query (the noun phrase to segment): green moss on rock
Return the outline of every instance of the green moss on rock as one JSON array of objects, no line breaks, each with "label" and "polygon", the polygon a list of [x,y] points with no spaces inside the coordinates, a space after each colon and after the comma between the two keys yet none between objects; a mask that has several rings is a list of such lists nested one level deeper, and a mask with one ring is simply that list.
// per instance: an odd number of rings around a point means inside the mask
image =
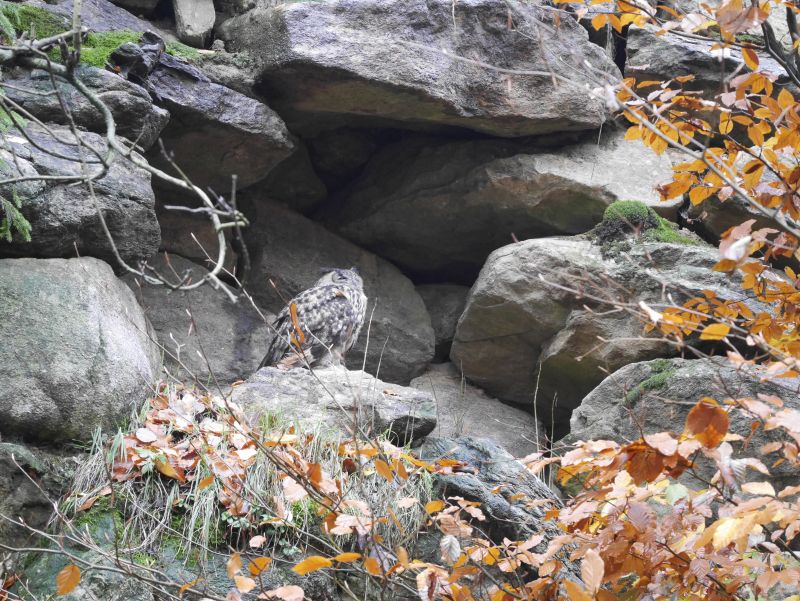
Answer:
[{"label": "green moss on rock", "polygon": [[95,33],[89,33],[85,39],[81,52],[81,62],[85,63],[98,68],[105,68],[111,54],[122,45],[129,42],[137,43],[143,34],[128,30],[119,30],[119,31]]},{"label": "green moss on rock", "polygon": [[650,362],[649,366],[651,371],[651,375],[636,386],[625,395],[625,401],[630,404],[634,404],[638,402],[644,393],[663,388],[671,377],[675,374],[675,370],[670,360],[666,359],[658,359]]},{"label": "green moss on rock", "polygon": [[25,31],[35,38],[44,38],[53,36],[68,29],[68,23],[65,19],[38,7],[13,3],[3,1],[0,5],[0,21],[4,21],[3,36],[10,39],[12,33],[9,29],[9,24],[13,29],[13,33],[18,35]]},{"label": "green moss on rock", "polygon": [[632,200],[621,200],[613,203],[607,207],[604,213],[602,222],[592,231],[599,243],[604,244],[636,235],[647,241],[680,244],[698,244],[699,241],[681,232],[677,224],[661,217],[650,207],[640,201]]}]

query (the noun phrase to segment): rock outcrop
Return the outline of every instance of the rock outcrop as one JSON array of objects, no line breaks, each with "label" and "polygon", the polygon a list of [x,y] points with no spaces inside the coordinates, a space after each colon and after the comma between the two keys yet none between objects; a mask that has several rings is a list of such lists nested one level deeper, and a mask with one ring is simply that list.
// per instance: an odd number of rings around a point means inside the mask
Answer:
[{"label": "rock outcrop", "polygon": [[[231,187],[231,176],[236,173],[240,190],[264,179],[274,167],[289,156],[295,149],[294,139],[279,116],[266,104],[213,82],[198,69],[168,55],[162,55],[158,64],[147,78],[147,86],[157,103],[170,111],[171,118],[161,137],[164,145],[195,185],[204,189],[209,186],[219,193],[228,193]],[[169,170],[159,152],[154,151],[150,157],[153,163]]]},{"label": "rock outcrop", "polygon": [[144,401],[157,376],[159,353],[150,327],[132,292],[115,276],[107,264],[92,258],[73,259],[0,259],[0,338],[9,342],[0,346],[0,434],[26,439],[50,441],[90,440],[96,427],[111,431]]},{"label": "rock outcrop", "polygon": [[412,282],[390,263],[352,244],[305,217],[273,203],[251,199],[252,205],[244,210],[251,217],[251,225],[245,230],[252,266],[248,287],[260,308],[277,313],[293,296],[312,285],[326,268],[356,266],[364,280],[365,290],[368,297],[367,321],[356,344],[347,355],[350,369],[360,369],[364,364],[366,352],[366,370],[386,381],[406,384],[423,370],[434,356],[434,334],[427,311]]},{"label": "rock outcrop", "polygon": [[468,383],[452,363],[432,365],[424,374],[411,381],[412,387],[430,394],[436,402],[437,424],[432,437],[455,438],[463,436],[484,438],[504,448],[515,457],[520,458],[547,448],[547,439],[542,428],[537,423],[533,413],[501,402]]},{"label": "rock outcrop", "polygon": [[[618,78],[617,69],[598,47],[589,43],[586,32],[570,17],[562,17],[557,28],[553,27],[553,13],[537,3],[514,5],[514,28],[509,28],[509,7],[500,0],[468,0],[454,4],[449,0],[334,0],[325,3],[290,3],[277,8],[261,5],[222,24],[219,33],[231,50],[248,52],[259,60],[260,90],[297,131],[317,131],[347,124],[437,128],[453,126],[499,136],[537,135],[558,131],[595,129],[607,119],[603,101],[588,92],[594,87],[585,76],[585,61],[609,76]],[[537,74],[510,75],[486,67],[486,63]]]},{"label": "rock outcrop", "polygon": [[[155,211],[155,200],[151,186],[150,174],[127,161],[115,160],[104,175],[93,182],[94,202],[85,184],[75,185],[75,180],[82,176],[81,152],[90,174],[102,174],[102,164],[85,149],[75,145],[75,136],[64,126],[49,127],[57,139],[40,126],[30,125],[25,129],[30,140],[18,135],[5,135],[0,143],[0,173],[3,178],[26,176],[65,177],[66,181],[33,179],[0,187],[0,194],[7,199],[18,198],[21,202],[21,210],[32,226],[32,241],[15,240],[12,244],[0,240],[0,256],[62,257],[80,255],[98,257],[116,265],[115,255],[102,228],[97,210],[102,211],[118,251],[123,260],[134,263],[153,255],[159,247],[160,233]],[[81,140],[103,156],[109,152],[104,138],[94,133],[80,132]]]},{"label": "rock outcrop", "polygon": [[[762,375],[748,365],[736,367],[724,358],[687,360],[675,358],[630,364],[611,374],[586,396],[573,413],[570,422],[570,434],[558,443],[569,444],[579,440],[612,440],[623,443],[640,438],[642,433],[647,434],[662,432],[681,433],[689,411],[702,397],[711,397],[721,403],[727,399],[756,398],[760,395],[773,395],[783,399],[788,409],[800,409],[800,380],[796,378],[762,381]],[[730,413],[730,432],[743,438],[739,441],[731,441],[734,451],[733,458],[756,456],[763,445],[771,441],[780,439],[780,430],[769,431],[759,428],[754,432],[750,427],[754,417],[734,408]],[[799,473],[789,462],[783,462],[770,468],[776,489],[796,481]],[[712,462],[699,458],[695,469],[702,480],[709,481],[717,469]],[[692,486],[701,488],[705,485],[687,474]]]},{"label": "rock outcrop", "polygon": [[196,47],[204,47],[209,40],[216,20],[216,15],[213,0],[173,0],[176,27],[178,36],[181,41]]},{"label": "rock outcrop", "polygon": [[601,299],[656,303],[665,302],[664,294],[671,293],[676,303],[709,289],[722,298],[739,298],[736,281],[711,269],[718,258],[717,250],[704,245],[633,242],[624,252],[612,253],[582,237],[529,240],[507,246],[492,253],[472,289],[456,332],[450,357],[470,381],[504,401],[530,406],[536,396],[541,420],[563,434],[571,411],[606,375],[627,364],[672,355],[675,351],[667,341],[643,336],[643,324],[625,312],[609,312]]},{"label": "rock outcrop", "polygon": [[[147,150],[155,143],[169,119],[169,112],[155,105],[146,90],[112,72],[82,64],[77,71],[77,76],[110,110],[116,122],[118,134],[136,142],[142,149]],[[3,78],[7,85],[5,95],[42,121],[47,123],[70,124],[63,112],[49,75],[43,70],[30,70],[15,69]],[[70,84],[61,81],[56,89],[70,111],[71,117],[76,125],[99,134],[106,134],[106,124],[100,112]]]},{"label": "rock outcrop", "polygon": [[[190,291],[173,291],[162,286],[151,286],[132,276],[125,276],[125,280],[132,289],[164,348],[164,363],[175,377],[188,382],[196,381],[214,390],[218,384],[224,385],[249,377],[257,368],[266,350],[270,334],[267,324],[274,317],[267,313],[263,319],[243,296],[236,304],[219,290],[206,286]],[[205,268],[180,257],[159,255],[149,263],[153,268],[175,281],[188,275],[188,281],[197,281],[207,272]]]},{"label": "rock outcrop", "polygon": [[310,370],[299,368],[286,371],[268,367],[261,369],[247,381],[234,389],[232,401],[239,405],[253,424],[270,415],[282,417],[306,427],[338,430],[345,436],[356,434],[379,435],[386,432],[396,444],[405,444],[422,439],[436,427],[436,404],[429,394],[416,389],[386,383],[362,371],[349,371],[338,367]]},{"label": "rock outcrop", "polygon": [[607,205],[619,199],[637,199],[675,216],[677,203],[661,204],[654,187],[672,177],[671,163],[665,156],[659,157],[639,144],[622,141],[622,133],[615,133],[598,142],[596,138],[555,148],[493,140],[445,142],[423,138],[401,142],[383,149],[371,160],[355,183],[342,193],[342,199],[329,209],[329,220],[342,235],[403,267],[413,274],[443,279],[456,277],[472,282],[491,251],[514,240],[586,232],[599,222]]},{"label": "rock outcrop", "polygon": [[[721,77],[730,78],[735,74],[749,71],[738,48],[732,47],[712,51],[713,39],[704,40],[697,37],[691,38],[668,33],[661,35],[656,35],[657,28],[630,27],[627,34],[625,75],[640,80],[667,80],[686,75],[694,75],[694,79],[683,84],[685,89],[698,90],[711,97],[724,91],[721,86]],[[759,57],[759,70],[778,76],[785,76],[785,72],[779,63],[764,53]]]}]

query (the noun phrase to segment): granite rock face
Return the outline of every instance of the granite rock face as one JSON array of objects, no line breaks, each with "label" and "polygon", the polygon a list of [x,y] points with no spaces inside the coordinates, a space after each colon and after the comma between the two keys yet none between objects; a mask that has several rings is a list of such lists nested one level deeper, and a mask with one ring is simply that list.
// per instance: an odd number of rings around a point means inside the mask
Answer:
[{"label": "granite rock face", "polygon": [[[337,0],[326,2],[301,2],[272,7],[263,4],[222,24],[219,33],[232,51],[244,51],[259,59],[260,90],[294,128],[312,132],[349,124],[436,128],[465,128],[492,135],[508,137],[544,134],[558,131],[595,129],[607,119],[604,102],[588,93],[580,65],[587,61],[601,71],[618,78],[618,70],[597,46],[590,44],[586,32],[570,17],[562,18],[559,27],[552,27],[554,14],[535,2],[515,5],[515,32],[508,27],[508,6],[500,0],[465,0],[454,4],[448,0]],[[485,62],[513,70],[536,71],[542,74],[511,76],[484,67]],[[549,74],[552,69],[562,78],[556,86]]]},{"label": "granite rock face", "polygon": [[12,343],[0,346],[0,434],[47,442],[88,441],[98,426],[110,432],[144,402],[158,376],[160,358],[153,331],[131,292],[102,261],[89,257],[74,259],[0,259],[0,336]]}]

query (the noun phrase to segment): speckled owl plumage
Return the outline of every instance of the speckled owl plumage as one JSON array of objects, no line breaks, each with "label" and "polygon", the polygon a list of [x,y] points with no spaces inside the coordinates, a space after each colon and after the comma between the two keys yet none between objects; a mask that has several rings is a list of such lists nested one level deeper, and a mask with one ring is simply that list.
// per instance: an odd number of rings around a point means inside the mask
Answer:
[{"label": "speckled owl plumage", "polygon": [[[367,304],[367,298],[363,290],[363,280],[354,269],[335,269],[323,276],[310,288],[298,294],[278,314],[272,325],[276,334],[259,368],[267,366],[275,366],[285,369],[298,366],[314,366],[331,363],[344,364],[344,356],[357,340],[365,319]],[[297,323],[302,331],[302,335],[298,335],[291,313],[293,305],[296,310]]]}]

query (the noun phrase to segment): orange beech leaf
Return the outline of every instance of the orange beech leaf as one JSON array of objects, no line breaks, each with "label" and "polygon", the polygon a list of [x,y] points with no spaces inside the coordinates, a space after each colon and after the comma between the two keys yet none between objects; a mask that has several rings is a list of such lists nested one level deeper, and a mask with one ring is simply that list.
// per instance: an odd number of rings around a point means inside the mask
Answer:
[{"label": "orange beech leaf", "polygon": [[347,563],[355,561],[361,558],[362,556],[360,553],[351,552],[347,553],[342,553],[334,557],[333,560],[343,563]]},{"label": "orange beech leaf", "polygon": [[379,561],[374,557],[369,557],[364,560],[363,564],[365,568],[371,575],[376,576],[381,576],[383,573]]},{"label": "orange beech leaf", "polygon": [[292,570],[301,576],[318,570],[332,567],[333,563],[330,559],[320,556],[310,556],[293,567]]},{"label": "orange beech leaf", "polygon": [[723,441],[729,426],[729,414],[715,400],[704,396],[690,411],[686,419],[686,431],[707,448],[715,448]]},{"label": "orange beech leaf", "polygon": [[377,458],[374,463],[376,471],[380,475],[389,482],[394,482],[394,474],[391,467],[385,462]]},{"label": "orange beech leaf", "polygon": [[705,327],[700,336],[700,340],[712,340],[712,341],[724,339],[730,332],[730,326],[722,323],[715,323]]},{"label": "orange beech leaf", "polygon": [[73,564],[69,564],[59,571],[56,577],[56,591],[58,595],[66,595],[75,589],[81,581],[81,572],[78,566]]},{"label": "orange beech leaf", "polygon": [[260,556],[262,557],[257,557],[251,560],[248,566],[248,571],[253,577],[257,577],[267,570],[272,562],[272,558]]},{"label": "orange beech leaf", "polygon": [[196,585],[203,581],[203,578],[198,578],[186,583],[181,586],[178,592],[178,597],[182,597],[185,592]]}]

